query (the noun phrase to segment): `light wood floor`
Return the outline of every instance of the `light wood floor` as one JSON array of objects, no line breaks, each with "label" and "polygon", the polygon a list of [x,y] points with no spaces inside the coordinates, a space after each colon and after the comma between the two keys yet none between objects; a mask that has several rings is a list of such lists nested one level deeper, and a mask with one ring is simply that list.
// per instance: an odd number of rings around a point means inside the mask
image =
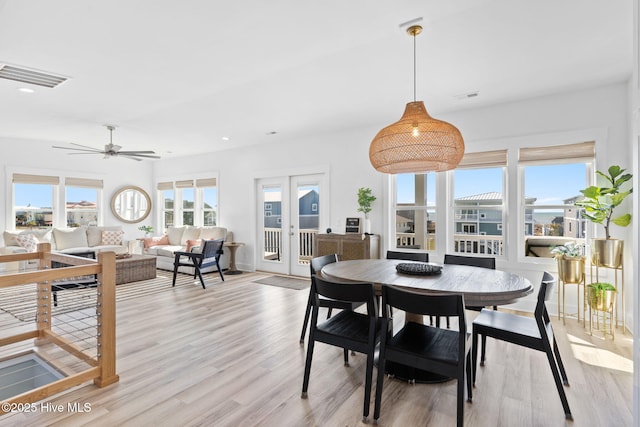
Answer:
[{"label": "light wood floor", "polygon": [[[264,272],[227,277],[223,284],[212,274],[206,276],[208,287],[205,291],[196,283],[172,288],[167,278],[166,292],[121,302],[117,309],[117,368],[121,382],[102,389],[88,384],[47,399],[53,404],[90,403],[91,411],[87,413],[50,413],[8,414],[0,417],[0,426],[82,426],[361,426],[364,366],[364,355],[351,356],[351,367],[343,367],[342,350],[321,344],[316,346],[307,401],[300,398],[306,348],[298,342],[308,292],[251,283]],[[565,422],[562,407],[544,354],[488,339],[488,364],[479,370],[472,403],[465,404],[465,426],[632,426],[632,338],[619,330],[614,341],[591,335],[573,318],[565,326],[554,320],[554,326],[571,384],[566,390],[575,421]],[[437,385],[412,385],[388,378],[385,382],[380,426],[455,426],[455,381]]]}]

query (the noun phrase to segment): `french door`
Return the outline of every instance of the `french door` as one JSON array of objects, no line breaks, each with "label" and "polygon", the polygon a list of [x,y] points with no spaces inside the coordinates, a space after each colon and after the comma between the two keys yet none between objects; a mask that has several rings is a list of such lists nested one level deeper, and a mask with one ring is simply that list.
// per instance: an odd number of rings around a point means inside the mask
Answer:
[{"label": "french door", "polygon": [[256,181],[258,238],[257,269],[274,273],[307,276],[309,272],[309,261],[313,256],[315,236],[323,223],[321,196],[323,189],[324,174],[312,174],[260,179]]}]

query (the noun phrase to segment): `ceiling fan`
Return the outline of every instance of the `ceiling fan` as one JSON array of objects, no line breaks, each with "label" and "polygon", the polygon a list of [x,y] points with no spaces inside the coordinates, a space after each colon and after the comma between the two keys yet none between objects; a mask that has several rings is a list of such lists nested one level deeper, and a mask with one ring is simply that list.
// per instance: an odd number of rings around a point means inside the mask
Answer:
[{"label": "ceiling fan", "polygon": [[74,143],[69,144],[82,148],[55,146],[51,146],[54,148],[77,151],[76,152],[68,153],[69,155],[88,154],[103,154],[105,159],[113,157],[122,157],[131,159],[136,161],[140,161],[144,158],[160,159],[160,156],[154,155],[155,151],[121,151],[121,146],[113,144],[112,139],[113,131],[115,130],[115,126],[111,125],[104,125],[110,131],[110,143],[105,145],[104,150],[97,149],[95,148]]}]

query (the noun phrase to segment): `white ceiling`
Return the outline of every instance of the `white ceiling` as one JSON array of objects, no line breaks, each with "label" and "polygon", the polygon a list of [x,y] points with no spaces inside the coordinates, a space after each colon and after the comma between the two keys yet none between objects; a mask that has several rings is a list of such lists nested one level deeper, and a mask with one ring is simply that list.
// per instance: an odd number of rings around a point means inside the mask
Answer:
[{"label": "white ceiling", "polygon": [[[31,86],[36,92],[27,94],[17,90],[27,85],[0,78],[0,137],[45,141],[47,145],[73,142],[102,148],[109,138],[102,124],[115,124],[114,142],[127,150],[154,149],[165,158],[293,138],[359,126],[381,128],[400,118],[406,102],[413,101],[413,41],[398,25],[422,16],[424,31],[417,39],[417,97],[435,117],[454,111],[626,80],[632,73],[633,0],[492,0],[233,0],[135,0],[88,1],[84,0],[0,0],[0,62],[32,68],[70,77],[69,81],[54,89]],[[479,97],[459,101],[455,96],[478,90]]]}]

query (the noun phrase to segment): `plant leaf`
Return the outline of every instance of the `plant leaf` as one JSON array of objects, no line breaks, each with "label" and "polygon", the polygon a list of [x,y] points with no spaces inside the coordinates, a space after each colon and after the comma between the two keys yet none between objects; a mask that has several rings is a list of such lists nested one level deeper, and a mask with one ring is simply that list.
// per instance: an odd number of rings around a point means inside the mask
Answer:
[{"label": "plant leaf", "polygon": [[631,214],[627,213],[611,220],[613,223],[619,226],[624,227],[628,226],[631,222]]}]

